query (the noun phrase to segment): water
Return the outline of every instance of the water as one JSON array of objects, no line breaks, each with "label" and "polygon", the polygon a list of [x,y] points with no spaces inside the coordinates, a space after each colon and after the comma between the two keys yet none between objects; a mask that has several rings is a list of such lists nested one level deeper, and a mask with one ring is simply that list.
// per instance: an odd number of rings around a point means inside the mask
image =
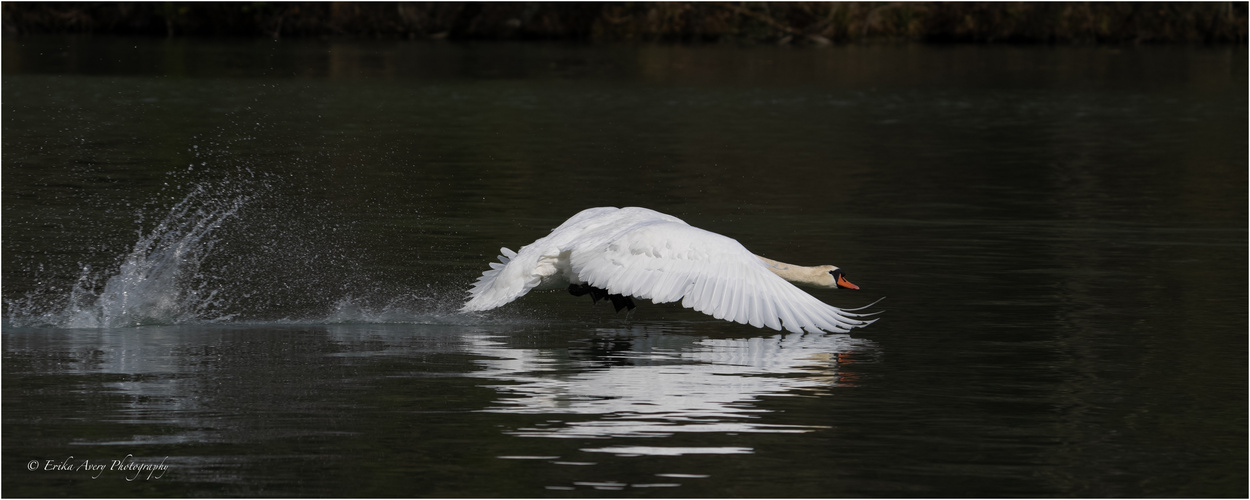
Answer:
[{"label": "water", "polygon": [[[1247,76],[1245,50],[1224,48],[878,47],[827,48],[612,46],[18,38],[3,45],[3,490],[9,496],[1246,496]],[[535,293],[489,314],[458,315],[464,292],[502,246],[523,246],[584,207],[644,205],[738,239],[754,252],[789,262],[839,265],[862,290],[812,292],[838,307],[858,307],[883,297],[881,321],[847,335],[793,335],[722,322],[678,307],[644,303],[628,316],[561,293]]]}]

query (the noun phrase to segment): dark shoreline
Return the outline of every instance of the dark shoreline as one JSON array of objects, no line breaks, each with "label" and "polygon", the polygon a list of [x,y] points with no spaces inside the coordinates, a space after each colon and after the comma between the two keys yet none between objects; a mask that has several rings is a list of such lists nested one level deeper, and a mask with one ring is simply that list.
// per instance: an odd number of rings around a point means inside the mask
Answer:
[{"label": "dark shoreline", "polygon": [[814,44],[884,42],[1099,44],[1177,43],[1192,44],[1247,43],[1247,2],[1088,3],[829,3],[677,2],[655,3],[501,3],[449,2],[445,3],[261,2],[213,3],[146,2],[92,3],[3,2],[3,35],[64,34],[134,35],[144,36],[331,37],[402,39],[624,41],[655,42],[734,42],[784,44]]}]

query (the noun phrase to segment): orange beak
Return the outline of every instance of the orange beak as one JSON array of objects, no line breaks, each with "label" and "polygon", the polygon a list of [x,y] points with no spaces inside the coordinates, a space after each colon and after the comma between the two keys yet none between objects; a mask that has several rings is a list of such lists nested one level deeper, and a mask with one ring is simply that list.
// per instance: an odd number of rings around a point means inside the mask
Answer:
[{"label": "orange beak", "polygon": [[840,288],[844,288],[858,290],[859,288],[858,286],[852,283],[847,280],[842,276],[838,276],[836,283]]}]

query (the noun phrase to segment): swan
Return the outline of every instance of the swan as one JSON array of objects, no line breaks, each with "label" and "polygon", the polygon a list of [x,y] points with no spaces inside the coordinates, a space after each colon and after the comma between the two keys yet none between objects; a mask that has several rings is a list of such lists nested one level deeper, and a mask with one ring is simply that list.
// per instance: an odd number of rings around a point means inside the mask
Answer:
[{"label": "swan", "polygon": [[608,297],[618,309],[635,307],[630,297],[649,299],[656,304],[681,301],[681,305],[719,319],[792,332],[843,332],[875,322],[861,318],[865,316],[825,304],[790,283],[822,288],[858,289],[838,267],[829,265],[810,267],[791,265],[755,255],[734,239],[692,226],[673,216],[640,207],[597,207],[581,211],[539,239],[515,252],[505,247],[500,249],[499,263],[492,262],[472,286],[461,312],[484,311],[500,307],[535,289],[567,288],[574,295],[590,294],[595,301]]}]

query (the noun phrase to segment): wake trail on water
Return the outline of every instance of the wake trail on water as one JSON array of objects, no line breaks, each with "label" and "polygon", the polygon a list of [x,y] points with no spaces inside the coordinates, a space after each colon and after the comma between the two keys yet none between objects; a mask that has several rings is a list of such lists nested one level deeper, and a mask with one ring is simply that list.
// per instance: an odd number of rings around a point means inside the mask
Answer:
[{"label": "wake trail on water", "polygon": [[335,248],[335,242],[319,233],[325,223],[302,225],[293,219],[311,211],[289,208],[290,200],[273,200],[272,184],[266,180],[234,180],[196,184],[149,232],[141,233],[128,253],[120,257],[116,270],[98,271],[82,264],[79,276],[67,293],[31,293],[20,299],[5,299],[7,327],[118,328],[155,325],[242,323],[322,324],[346,323],[473,324],[481,319],[455,313],[464,297],[461,290],[440,293],[426,284],[420,294],[407,291],[365,298],[360,290],[384,289],[361,271],[359,264],[351,261],[356,249]]}]

